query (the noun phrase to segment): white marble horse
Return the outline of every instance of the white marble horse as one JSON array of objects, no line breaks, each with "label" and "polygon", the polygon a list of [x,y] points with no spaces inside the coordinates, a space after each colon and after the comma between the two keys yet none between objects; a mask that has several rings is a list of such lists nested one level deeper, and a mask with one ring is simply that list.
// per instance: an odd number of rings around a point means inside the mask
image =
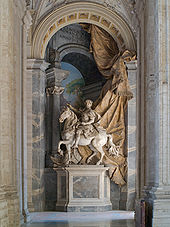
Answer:
[{"label": "white marble horse", "polygon": [[[78,145],[84,146],[89,145],[92,151],[93,151],[92,155],[88,157],[87,162],[88,163],[90,162],[93,157],[98,153],[96,152],[100,152],[101,156],[98,162],[97,161],[97,165],[101,164],[105,153],[102,148],[105,144],[110,146],[109,150],[109,154],[118,155],[119,151],[119,146],[117,146],[112,142],[112,138],[111,135],[107,134],[105,129],[101,128],[97,134],[97,135],[86,138],[84,135],[81,135],[80,138]],[[66,109],[61,114],[59,119],[60,123],[61,123],[65,121],[64,126],[64,128],[62,132],[62,139],[64,140],[59,141],[58,146],[58,153],[63,154],[62,150],[60,148],[61,144],[65,144],[68,154],[68,160],[66,164],[69,164],[71,156],[71,149],[72,149],[75,142],[76,124],[78,121],[76,114],[68,107],[66,107]]]}]

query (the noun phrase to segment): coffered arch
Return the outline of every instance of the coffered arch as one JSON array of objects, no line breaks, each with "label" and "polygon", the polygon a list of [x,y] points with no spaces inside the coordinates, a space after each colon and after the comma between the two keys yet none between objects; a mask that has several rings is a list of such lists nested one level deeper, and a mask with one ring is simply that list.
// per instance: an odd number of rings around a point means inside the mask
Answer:
[{"label": "coffered arch", "polygon": [[48,43],[51,38],[58,30],[67,25],[75,23],[91,23],[103,28],[105,30],[114,38],[117,43],[120,50],[128,49],[131,50],[135,50],[136,46],[135,39],[131,30],[126,22],[122,18],[119,14],[113,11],[109,10],[103,6],[97,4],[84,2],[84,3],[72,3],[64,6],[55,10],[48,15],[40,22],[35,31],[33,35],[32,52],[32,58],[44,59],[45,50]]}]

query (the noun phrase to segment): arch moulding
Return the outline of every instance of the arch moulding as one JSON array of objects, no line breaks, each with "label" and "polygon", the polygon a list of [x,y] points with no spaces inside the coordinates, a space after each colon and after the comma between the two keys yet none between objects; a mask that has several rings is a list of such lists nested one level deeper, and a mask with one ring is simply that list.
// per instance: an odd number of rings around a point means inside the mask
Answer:
[{"label": "arch moulding", "polygon": [[122,17],[115,12],[109,10],[103,6],[97,4],[84,2],[84,3],[72,3],[64,6],[55,10],[45,17],[40,23],[37,27],[33,35],[32,51],[31,52],[32,58],[39,59],[44,59],[46,47],[49,41],[54,34],[60,29],[70,24],[77,23],[89,23],[97,25],[105,30],[114,38],[117,43],[120,51],[126,49],[132,50],[136,50],[136,46],[135,39],[131,30],[128,25]]}]

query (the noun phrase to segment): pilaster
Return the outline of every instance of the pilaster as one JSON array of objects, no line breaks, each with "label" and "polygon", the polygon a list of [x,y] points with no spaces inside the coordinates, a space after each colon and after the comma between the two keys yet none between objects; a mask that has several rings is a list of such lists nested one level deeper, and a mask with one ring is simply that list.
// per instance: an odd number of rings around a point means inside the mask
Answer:
[{"label": "pilaster", "polygon": [[[24,10],[24,16],[22,19],[23,24],[22,29],[22,79],[21,77],[22,97],[21,101],[22,103],[22,147],[21,162],[21,166],[20,175],[22,179],[21,180],[22,184],[20,184],[20,197],[21,217],[22,215],[25,222],[29,222],[30,221],[30,217],[28,209],[28,179],[29,181],[28,174],[28,152],[30,147],[29,140],[29,110],[29,99],[30,95],[27,90],[30,82],[26,69],[27,69],[27,44],[28,30],[29,30],[32,23],[32,19],[30,14],[28,10]],[[21,1],[20,4],[20,11],[22,11],[22,3],[26,7],[25,1]]]},{"label": "pilaster", "polygon": [[[22,97],[22,88],[23,68],[22,53],[23,55],[23,22],[22,20],[26,9],[24,0],[19,1],[13,0],[15,1],[6,0],[8,1],[0,1],[0,31],[1,35],[0,40],[0,60],[1,64],[0,75],[0,123],[0,170],[0,183],[2,191],[1,195],[3,194],[0,201],[0,206],[5,203],[4,212],[7,207],[7,216],[9,220],[8,224],[4,221],[3,226],[19,226],[20,215],[22,212],[22,149],[23,151],[22,142]],[[19,207],[19,198],[21,202]]]},{"label": "pilaster", "polygon": [[[28,59],[28,65],[27,69],[28,73],[30,82],[32,82],[30,88],[32,87],[32,92],[31,90],[27,91],[32,93],[31,95],[31,99],[29,102],[30,106],[32,102],[32,119],[30,119],[30,123],[32,122],[32,131],[30,127],[29,131],[32,132],[32,153],[30,148],[29,157],[33,156],[32,157],[32,166],[29,166],[30,175],[28,176],[32,178],[32,183],[30,178],[29,181],[29,204],[31,209],[35,211],[40,211],[44,210],[44,179],[45,157],[45,103],[46,99],[45,92],[45,88],[46,76],[45,71],[49,64],[43,60],[37,59]],[[32,79],[31,77],[32,74]],[[32,168],[32,173],[31,171]]]},{"label": "pilaster", "polygon": [[127,145],[128,149],[127,158],[127,166],[128,170],[127,177],[127,198],[126,209],[129,210],[134,210],[136,194],[136,145],[136,92],[137,94],[136,89],[137,71],[137,61],[126,62],[129,84],[133,94],[133,98],[132,99],[128,101],[128,128]]},{"label": "pilaster", "polygon": [[[47,93],[47,119],[48,120],[47,125],[48,132],[49,132],[47,136],[48,138],[48,144],[50,141],[50,134],[51,132],[52,144],[48,147],[52,147],[51,148],[50,154],[51,152],[54,156],[57,154],[58,148],[58,143],[60,140],[60,126],[59,122],[60,110],[60,95],[63,93],[64,89],[61,85],[62,81],[67,78],[68,74],[69,76],[69,71],[63,70],[59,68],[58,68],[55,67],[51,68],[46,71],[47,81],[46,93]],[[52,105],[50,107],[50,101]],[[52,132],[51,130],[52,128]]]},{"label": "pilaster", "polygon": [[170,179],[170,139],[169,135],[170,127],[170,120],[169,116],[170,110],[170,96],[169,92],[170,88],[169,81],[170,81],[169,70],[169,61],[170,57],[169,44],[169,28],[168,30],[169,22],[169,1],[158,1],[154,0],[145,2],[144,19],[144,27],[145,35],[143,36],[144,40],[143,50],[144,54],[144,60],[141,62],[143,69],[141,77],[144,77],[144,93],[145,101],[144,121],[143,121],[145,136],[144,138],[145,142],[144,150],[140,150],[145,153],[143,158],[144,172],[144,179],[143,196],[142,196],[146,203],[147,226],[152,226],[156,227],[160,226],[164,227],[168,227],[170,222]]}]

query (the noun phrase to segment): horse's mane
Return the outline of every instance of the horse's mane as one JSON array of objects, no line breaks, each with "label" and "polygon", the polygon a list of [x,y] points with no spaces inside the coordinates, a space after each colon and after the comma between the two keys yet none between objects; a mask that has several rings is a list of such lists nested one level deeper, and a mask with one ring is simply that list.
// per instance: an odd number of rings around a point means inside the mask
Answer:
[{"label": "horse's mane", "polygon": [[69,110],[71,113],[70,117],[65,120],[64,127],[64,131],[67,131],[75,129],[75,124],[77,123],[78,119],[75,113],[69,108]]}]

